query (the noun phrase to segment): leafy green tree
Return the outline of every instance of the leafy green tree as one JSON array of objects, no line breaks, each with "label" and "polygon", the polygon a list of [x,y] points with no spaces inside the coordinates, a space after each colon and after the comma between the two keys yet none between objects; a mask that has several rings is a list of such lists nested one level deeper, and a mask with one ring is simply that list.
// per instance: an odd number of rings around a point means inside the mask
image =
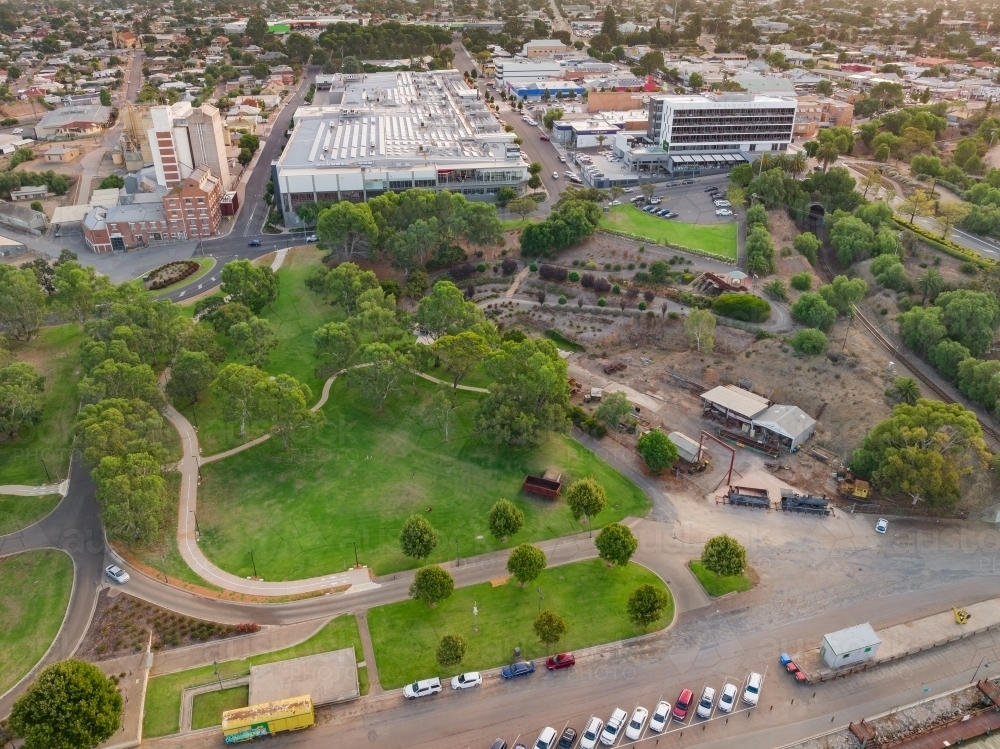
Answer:
[{"label": "leafy green tree", "polygon": [[109,175],[102,179],[98,186],[98,189],[120,189],[125,186],[124,179],[118,175]]},{"label": "leafy green tree", "polygon": [[259,409],[257,398],[260,393],[257,389],[267,378],[266,374],[257,368],[234,363],[222,368],[211,385],[211,391],[220,406],[224,421],[239,424],[239,437],[244,438],[248,424],[256,415]]},{"label": "leafy green tree", "polygon": [[746,212],[745,217],[748,230],[758,225],[765,227],[763,229],[769,229],[769,221],[766,209],[763,205],[758,203],[750,207]]},{"label": "leafy green tree", "polygon": [[101,518],[109,538],[130,542],[156,538],[166,503],[166,489],[159,462],[149,453],[132,453],[120,458],[112,456],[104,457],[92,473],[96,486],[96,497],[101,507]]},{"label": "leafy green tree", "polygon": [[236,324],[230,328],[229,335],[239,351],[241,356],[252,366],[263,367],[268,364],[271,352],[279,343],[273,327],[269,320],[263,318],[253,317],[249,321]]},{"label": "leafy green tree", "polygon": [[623,391],[616,391],[605,396],[602,401],[595,414],[596,418],[608,424],[613,428],[617,428],[619,424],[631,411],[631,405],[628,401],[627,397]]},{"label": "leafy green tree", "polygon": [[567,631],[567,626],[564,620],[557,614],[549,610],[543,610],[538,615],[533,624],[534,631],[540,642],[546,646],[550,646],[556,643],[564,636]]},{"label": "leafy green tree", "polygon": [[993,360],[981,361],[974,358],[968,358],[958,365],[957,383],[960,390],[972,399],[991,411],[996,410],[998,396],[1000,396],[1000,362]]},{"label": "leafy green tree", "polygon": [[82,267],[74,260],[55,265],[54,283],[56,293],[54,298],[56,305],[75,321],[83,324],[93,315],[95,308],[95,300],[98,294],[111,288],[111,283],[106,277],[98,275],[93,267]]},{"label": "leafy green tree", "polygon": [[270,267],[254,265],[250,260],[235,260],[225,264],[221,270],[222,290],[224,294],[231,296],[232,301],[243,304],[256,314],[269,305],[277,298],[280,290],[279,280]]},{"label": "leafy green tree", "polygon": [[689,341],[689,345],[694,345],[697,351],[705,350],[710,351],[714,349],[714,333],[716,325],[716,317],[708,310],[692,309],[684,320],[684,331]]},{"label": "leafy green tree", "polygon": [[936,307],[915,307],[898,316],[901,336],[908,346],[919,354],[924,355],[931,347],[935,346],[945,338],[947,332],[942,321],[943,309]]},{"label": "leafy green tree", "polygon": [[796,237],[793,243],[796,250],[802,255],[807,258],[811,265],[816,265],[818,251],[821,245],[820,241],[815,235],[810,232],[804,232]]},{"label": "leafy green tree", "polygon": [[808,291],[811,289],[813,278],[812,274],[808,272],[804,272],[802,273],[794,274],[790,279],[790,284],[792,288],[801,291]]},{"label": "leafy green tree", "polygon": [[975,413],[967,410],[959,404],[921,399],[914,404],[898,404],[891,417],[875,426],[853,454],[850,465],[854,472],[875,482],[879,489],[888,494],[905,493],[915,500],[923,500],[931,507],[950,507],[961,497],[961,477],[970,472],[975,465],[988,463],[989,457]]},{"label": "leafy green tree", "polygon": [[764,285],[764,292],[772,299],[779,301],[788,301],[787,287],[782,279],[776,279]]},{"label": "leafy green tree", "polygon": [[929,347],[926,354],[929,361],[950,381],[954,381],[957,377],[960,363],[971,357],[969,350],[958,342],[945,339],[934,345]]},{"label": "leafy green tree", "polygon": [[148,364],[137,364],[133,365],[108,359],[100,363],[86,376],[80,380],[79,391],[83,403],[95,403],[107,398],[140,399],[157,406],[162,405],[163,399],[158,384],[156,374]]},{"label": "leafy green tree", "polygon": [[259,137],[257,135],[249,133],[243,133],[240,137],[238,145],[239,148],[249,150],[252,155],[259,149],[260,143]]},{"label": "leafy green tree", "polygon": [[856,262],[866,259],[870,256],[875,235],[872,227],[860,219],[853,216],[848,216],[839,219],[830,227],[830,240],[835,249],[839,261],[846,267]]},{"label": "leafy green tree", "polygon": [[438,664],[446,668],[450,668],[459,665],[464,657],[467,649],[467,644],[465,640],[461,635],[453,634],[445,634],[440,639],[435,654]]},{"label": "leafy green tree", "polygon": [[224,348],[218,343],[216,335],[212,328],[204,324],[195,324],[186,330],[179,340],[179,345],[181,350],[204,352],[213,364],[219,365],[228,357]]},{"label": "leafy green tree", "polygon": [[389,395],[398,390],[409,377],[414,362],[411,355],[395,350],[385,343],[377,342],[362,346],[357,352],[356,359],[359,365],[348,372],[348,381],[351,386],[358,388],[361,396],[375,407],[378,413],[382,412],[385,401]]},{"label": "leafy green tree", "polygon": [[237,160],[241,166],[246,167],[250,164],[253,159],[253,153],[249,149],[243,148],[238,151]]},{"label": "leafy green tree", "polygon": [[474,329],[481,333],[488,333],[492,326],[486,322],[481,309],[473,303],[466,300],[464,293],[448,280],[436,282],[430,294],[420,300],[416,317],[417,322],[433,338],[449,335],[456,335],[461,332]]},{"label": "leafy green tree", "polygon": [[809,328],[798,331],[792,338],[791,343],[793,348],[798,354],[815,355],[821,354],[826,350],[827,344],[827,336],[821,331],[816,329]]},{"label": "leafy green tree", "polygon": [[867,291],[867,283],[861,278],[849,279],[842,274],[834,278],[832,283],[821,286],[817,291],[829,305],[842,314],[850,314],[852,307],[862,300]]},{"label": "leafy green tree", "polygon": [[915,290],[921,293],[921,305],[929,298],[933,301],[944,287],[944,280],[942,275],[938,269],[931,268],[919,274],[914,280],[913,284]]},{"label": "leafy green tree", "polygon": [[770,314],[770,305],[766,300],[748,294],[727,292],[716,297],[712,304],[712,310],[717,314],[747,322],[760,323],[766,321]]},{"label": "leafy green tree", "polygon": [[0,369],[0,433],[8,439],[16,438],[21,427],[39,422],[42,417],[45,403],[44,396],[44,378],[40,376],[34,366],[26,362],[14,362]]},{"label": "leafy green tree", "polygon": [[670,604],[670,593],[650,584],[642,584],[630,595],[627,605],[627,611],[629,619],[636,627],[645,628],[657,621],[662,617],[664,609]]},{"label": "leafy green tree", "polygon": [[707,541],[701,555],[701,561],[705,568],[720,576],[728,577],[742,575],[746,565],[746,552],[743,546],[734,538],[726,534],[712,537]]},{"label": "leafy green tree", "polygon": [[356,313],[358,301],[362,294],[367,291],[378,287],[378,278],[372,271],[362,271],[355,263],[345,262],[338,265],[325,276],[324,285],[327,292],[349,317]]},{"label": "leafy green tree", "polygon": [[429,420],[442,430],[446,442],[450,442],[450,433],[455,417],[455,410],[454,393],[446,393],[440,390],[436,390],[424,411]]},{"label": "leafy green tree", "polygon": [[316,347],[315,352],[316,357],[321,360],[320,371],[324,374],[332,374],[341,370],[346,367],[356,353],[358,346],[357,336],[348,324],[341,322],[330,322],[317,329],[313,334],[313,340]]},{"label": "leafy green tree", "polygon": [[528,543],[522,543],[510,552],[506,566],[507,571],[517,579],[521,586],[536,579],[546,567],[547,561],[545,553],[540,549]]},{"label": "leafy green tree", "polygon": [[641,436],[637,442],[637,450],[652,474],[657,475],[661,473],[671,466],[678,456],[676,447],[662,431],[654,429]]},{"label": "leafy green tree", "polygon": [[242,322],[247,322],[254,317],[253,311],[245,305],[238,302],[224,303],[208,316],[209,322],[216,331],[227,335],[232,326]]},{"label": "leafy green tree", "polygon": [[564,495],[565,500],[574,518],[579,521],[584,517],[592,519],[602,511],[607,503],[607,494],[605,488],[591,476],[573,482],[567,489]]},{"label": "leafy green tree", "polygon": [[828,330],[833,324],[837,317],[837,310],[828,304],[822,296],[816,293],[803,293],[792,306],[791,310],[793,317],[804,325],[824,331]]},{"label": "leafy green tree", "polygon": [[569,388],[566,362],[559,355],[554,343],[546,339],[527,339],[519,342],[506,341],[487,357],[484,367],[486,374],[494,380],[489,391],[480,401],[476,417],[475,428],[478,433],[496,442],[509,445],[536,445],[541,438],[543,430],[566,430],[566,410],[569,400]]},{"label": "leafy green tree", "polygon": [[255,413],[271,423],[271,431],[281,437],[284,449],[288,450],[290,437],[293,431],[316,424],[321,418],[321,414],[311,411],[307,403],[313,398],[309,386],[286,374],[281,374],[271,377],[266,377],[254,386],[253,401]]},{"label": "leafy green tree", "polygon": [[344,260],[352,261],[355,256],[367,253],[368,249],[379,237],[379,229],[368,203],[353,203],[349,201],[340,201],[320,213],[317,222],[316,233],[320,241],[339,249],[339,254]]},{"label": "leafy green tree", "polygon": [[415,514],[411,516],[405,521],[400,534],[400,548],[405,555],[416,559],[423,559],[430,555],[438,543],[438,533],[424,516]]},{"label": "leafy green tree", "polygon": [[500,499],[493,505],[488,514],[488,524],[492,535],[499,540],[504,541],[515,534],[523,527],[524,521],[523,512],[507,499]]},{"label": "leafy green tree", "polygon": [[453,376],[453,388],[457,389],[459,382],[473,369],[481,364],[490,350],[489,346],[483,337],[471,331],[463,331],[455,335],[446,335],[436,340],[431,348],[432,352],[439,358],[443,366]]},{"label": "leafy green tree", "polygon": [[595,545],[599,552],[600,557],[610,566],[625,566],[638,548],[638,541],[628,527],[619,523],[611,523],[603,528],[595,539]]},{"label": "leafy green tree", "polygon": [[914,378],[908,377],[896,377],[892,384],[891,391],[893,395],[903,402],[911,405],[916,403],[920,396],[920,389],[918,384]]},{"label": "leafy green tree", "polygon": [[46,294],[40,287],[35,273],[29,269],[21,269],[7,265],[0,265],[0,327],[17,341],[29,341],[36,335],[44,320],[46,312]]},{"label": "leafy green tree", "polygon": [[450,574],[439,566],[433,565],[419,568],[409,589],[409,597],[422,601],[432,608],[450,596],[454,589],[454,581]]},{"label": "leafy green tree", "polygon": [[83,406],[77,416],[74,431],[86,465],[90,467],[98,465],[104,457],[111,456],[121,458],[130,453],[147,453],[160,460],[163,454],[163,443],[166,435],[164,422],[156,408],[141,400],[110,399]]},{"label": "leafy green tree", "polygon": [[245,33],[256,45],[262,45],[269,32],[269,29],[266,17],[260,14],[255,14],[250,16],[247,22]]},{"label": "leafy green tree", "polygon": [[1000,305],[995,294],[964,289],[939,294],[935,300],[935,306],[943,310],[942,321],[950,338],[967,347],[973,356],[981,356],[990,350],[995,332],[1000,325]]},{"label": "leafy green tree", "polygon": [[14,735],[23,738],[25,749],[93,749],[110,738],[118,731],[123,713],[123,699],[114,681],[90,663],[72,659],[58,662],[46,667],[12,706],[8,725]]},{"label": "leafy green tree", "polygon": [[538,204],[533,198],[527,197],[512,200],[507,204],[507,208],[514,213],[520,215],[523,221],[528,214],[538,211]]},{"label": "leafy green tree", "polygon": [[394,265],[399,268],[410,269],[420,267],[424,267],[433,255],[434,251],[441,243],[441,229],[437,217],[432,217],[428,220],[417,219],[403,231],[397,233],[393,239],[392,246],[394,257]]},{"label": "leafy green tree", "polygon": [[166,392],[171,398],[180,399],[185,399],[193,403],[198,400],[198,393],[208,387],[216,375],[216,367],[205,352],[182,351],[171,368],[171,375],[166,386]]}]

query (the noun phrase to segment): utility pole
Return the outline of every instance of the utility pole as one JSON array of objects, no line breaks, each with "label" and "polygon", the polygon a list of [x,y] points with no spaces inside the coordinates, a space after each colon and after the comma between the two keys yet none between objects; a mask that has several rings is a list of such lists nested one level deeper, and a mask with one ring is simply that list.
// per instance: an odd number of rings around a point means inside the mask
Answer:
[{"label": "utility pole", "polygon": [[258,577],[253,554],[252,549],[249,552],[251,559],[254,573],[254,577],[257,578]]},{"label": "utility pole", "polygon": [[358,556],[357,545],[356,541],[353,542],[354,546],[356,561],[356,567],[359,567],[360,565]]}]

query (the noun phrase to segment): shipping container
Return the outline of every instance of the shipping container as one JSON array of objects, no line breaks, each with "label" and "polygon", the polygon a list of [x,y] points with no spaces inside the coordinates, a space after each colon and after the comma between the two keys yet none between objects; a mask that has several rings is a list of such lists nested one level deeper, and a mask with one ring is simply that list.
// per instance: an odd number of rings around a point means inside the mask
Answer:
[{"label": "shipping container", "polygon": [[222,714],[222,726],[225,743],[232,744],[284,731],[292,731],[311,727],[315,723],[313,703],[310,694],[226,711]]}]

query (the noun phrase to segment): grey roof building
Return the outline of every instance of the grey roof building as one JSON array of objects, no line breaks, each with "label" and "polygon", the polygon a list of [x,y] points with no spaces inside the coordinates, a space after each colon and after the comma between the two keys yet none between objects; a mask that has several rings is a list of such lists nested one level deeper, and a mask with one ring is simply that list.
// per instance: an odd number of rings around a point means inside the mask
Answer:
[{"label": "grey roof building", "polygon": [[47,219],[45,214],[26,207],[7,202],[0,201],[0,225],[8,226],[19,231],[31,233],[37,235],[44,231],[47,225]]},{"label": "grey roof building", "polygon": [[90,134],[101,130],[107,126],[111,117],[111,108],[99,105],[87,105],[83,106],[67,106],[47,113],[35,127],[35,132],[38,139],[49,138],[58,135]]}]

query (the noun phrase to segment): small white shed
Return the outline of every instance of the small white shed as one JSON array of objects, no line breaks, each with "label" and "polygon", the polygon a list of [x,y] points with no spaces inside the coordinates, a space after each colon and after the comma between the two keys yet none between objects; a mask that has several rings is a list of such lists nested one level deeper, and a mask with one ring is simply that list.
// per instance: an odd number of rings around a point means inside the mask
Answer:
[{"label": "small white shed", "polygon": [[872,659],[876,656],[881,642],[876,633],[869,623],[865,623],[824,635],[819,654],[830,668],[841,668]]},{"label": "small white shed", "polygon": [[699,443],[683,434],[679,432],[675,431],[668,434],[668,439],[676,446],[679,457],[688,462],[693,463],[697,462],[699,455]]}]

